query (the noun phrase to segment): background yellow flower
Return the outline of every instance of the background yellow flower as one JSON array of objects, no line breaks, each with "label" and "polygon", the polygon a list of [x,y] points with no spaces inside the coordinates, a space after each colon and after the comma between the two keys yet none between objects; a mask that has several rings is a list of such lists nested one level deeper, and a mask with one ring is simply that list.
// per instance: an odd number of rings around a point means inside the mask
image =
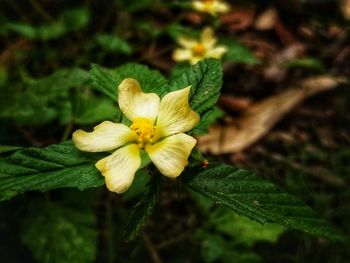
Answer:
[{"label": "background yellow flower", "polygon": [[222,45],[217,45],[217,39],[214,35],[213,29],[207,26],[202,32],[200,38],[198,39],[193,38],[185,36],[180,36],[177,41],[181,48],[175,49],[172,55],[173,59],[178,62],[183,61],[189,61],[193,65],[205,58],[215,58],[219,59],[227,52],[227,48]]},{"label": "background yellow flower", "polygon": [[209,13],[210,14],[214,16],[215,16],[222,13],[228,13],[226,12],[230,11],[230,5],[227,3],[223,1],[217,0],[194,0],[196,1],[192,1],[192,6],[196,11]]}]

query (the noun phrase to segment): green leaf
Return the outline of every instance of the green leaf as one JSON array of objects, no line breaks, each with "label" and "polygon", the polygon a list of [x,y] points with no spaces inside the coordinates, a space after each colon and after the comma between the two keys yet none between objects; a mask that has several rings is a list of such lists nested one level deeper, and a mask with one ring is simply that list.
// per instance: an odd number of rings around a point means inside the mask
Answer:
[{"label": "green leaf", "polygon": [[64,25],[65,29],[70,32],[77,31],[85,27],[89,22],[90,18],[90,14],[88,9],[84,8],[77,8],[79,9],[74,9],[65,11],[61,16],[61,20]]},{"label": "green leaf", "polygon": [[14,120],[19,123],[30,124],[44,124],[57,119],[63,124],[65,124],[73,118],[72,108],[73,106],[69,100],[71,88],[81,87],[89,83],[89,76],[86,71],[76,68],[72,68],[70,69],[63,69],[55,72],[52,75],[35,80],[29,80],[24,88],[22,85],[8,86],[1,88],[0,99],[0,118]]},{"label": "green leaf", "polygon": [[284,227],[280,225],[267,223],[263,225],[257,222],[245,217],[240,216],[232,212],[227,209],[221,208],[223,209],[217,209],[211,212],[210,217],[211,223],[215,225],[216,230],[220,232],[235,238],[237,242],[250,246],[254,245],[257,241],[264,241],[273,243],[277,241],[280,235],[285,231]]},{"label": "green leaf", "polygon": [[50,40],[59,38],[70,32],[78,31],[87,25],[89,21],[90,17],[88,10],[83,8],[83,9],[68,10],[62,13],[58,21],[54,23],[35,26],[23,23],[11,22],[13,23],[6,23],[4,26],[5,31],[9,31],[17,33],[22,36],[29,39],[38,40]]},{"label": "green leaf", "polygon": [[149,183],[151,178],[147,171],[144,169],[142,169],[137,171],[135,175],[134,180],[130,188],[121,196],[124,201],[128,201],[134,199],[144,193],[147,192],[148,187],[147,187]]},{"label": "green leaf", "polygon": [[84,94],[85,93],[80,93],[74,101],[73,104],[74,110],[73,114],[74,122],[78,124],[94,124],[106,120],[114,120],[118,115],[118,108],[114,102],[105,97],[97,97],[92,94],[88,93]]},{"label": "green leaf", "polygon": [[210,110],[201,116],[201,122],[192,130],[192,134],[196,134],[196,135],[209,133],[208,132],[208,127],[212,124],[214,124],[217,120],[225,115],[225,114],[221,109],[217,107],[212,107],[214,108]]},{"label": "green leaf", "polygon": [[221,40],[220,38],[220,43],[227,47],[228,49],[227,53],[225,54],[224,59],[226,61],[232,61],[238,63],[249,64],[253,64],[253,65],[258,63],[258,61],[254,55],[252,53],[247,47],[240,43],[227,38],[222,38]]},{"label": "green leaf", "polygon": [[126,241],[130,241],[135,239],[140,233],[142,229],[146,224],[150,215],[152,214],[155,207],[158,201],[161,183],[161,179],[160,174],[156,173],[158,174],[153,175],[149,185],[149,189],[144,195],[140,202],[135,205],[132,209],[128,218],[125,227],[124,225],[123,237]]},{"label": "green leaf", "polygon": [[309,207],[291,195],[282,191],[271,183],[256,176],[253,173],[224,164],[211,164],[208,169],[198,168],[194,168],[188,169],[182,179],[191,189],[200,193],[208,197],[213,200],[218,204],[223,204],[237,213],[244,215],[263,224],[266,223],[276,223],[294,229],[301,230],[306,232],[333,240],[343,240],[344,238],[334,230],[332,226],[325,220],[321,218]]},{"label": "green leaf", "polygon": [[31,209],[27,215],[22,218],[22,241],[30,250],[33,256],[38,262],[45,263],[68,263],[72,262],[79,263],[91,263],[95,261],[97,249],[97,239],[98,233],[96,229],[96,217],[92,210],[75,209],[64,206],[60,203],[40,202],[32,203]]},{"label": "green leaf", "polygon": [[179,78],[173,79],[170,83],[171,90],[176,90],[184,88],[191,85],[190,102],[191,107],[193,110],[201,115],[201,122],[197,125],[201,128],[198,130],[202,130],[206,128],[205,124],[207,120],[209,112],[211,111],[213,107],[216,103],[220,95],[220,91],[222,84],[222,75],[223,77],[221,62],[216,59],[206,59],[201,61],[194,66],[185,71]]},{"label": "green leaf", "polygon": [[194,31],[193,28],[190,28],[186,26],[184,26],[178,23],[173,23],[165,27],[164,32],[166,33],[172,38],[175,43],[179,37],[182,36],[186,36],[194,38],[198,38],[200,36],[200,32],[198,31]]},{"label": "green leaf", "polygon": [[320,60],[316,58],[309,57],[306,57],[302,58],[296,59],[289,61],[286,65],[286,67],[289,68],[297,67],[314,69],[322,71],[325,69],[324,66]]},{"label": "green leaf", "polygon": [[214,262],[221,258],[224,255],[227,243],[221,235],[210,233],[202,229],[199,229],[196,234],[196,237],[203,240],[201,244],[201,254],[204,261],[209,263]]},{"label": "green leaf", "polygon": [[101,47],[101,48],[108,52],[125,54],[129,56],[132,52],[132,48],[127,41],[119,37],[114,35],[101,34],[96,37],[97,44],[98,43]]},{"label": "green leaf", "polygon": [[162,96],[168,92],[167,87],[167,81],[164,77],[159,71],[150,69],[146,66],[138,64],[133,63],[129,63],[112,70],[104,69],[97,65],[93,65],[90,71],[90,75],[94,86],[101,92],[109,97],[115,101],[117,100],[117,89],[119,85],[124,79],[129,78],[133,78],[137,80],[140,84],[144,92],[154,92]]},{"label": "green leaf", "polygon": [[196,237],[201,240],[201,255],[204,261],[209,263],[214,262],[232,262],[233,258],[235,263],[257,263],[262,262],[260,256],[253,251],[242,246],[233,241],[231,241],[227,238],[224,239],[222,235],[218,233],[214,232],[210,232],[204,229],[200,228],[196,233]]},{"label": "green leaf", "polygon": [[80,151],[69,141],[64,143],[50,146],[45,148],[31,148],[21,149],[5,157],[0,157],[0,200],[4,200],[9,199],[20,193],[28,191],[47,191],[53,189],[67,187],[76,187],[81,190],[100,186],[104,184],[104,180],[99,171],[94,166],[94,161],[100,157],[98,154],[88,154]]},{"label": "green leaf", "polygon": [[22,148],[23,147],[13,146],[0,145],[0,155],[2,155],[6,153],[13,152]]},{"label": "green leaf", "polygon": [[250,247],[259,241],[276,242],[281,234],[285,231],[286,228],[280,225],[267,223],[263,225],[246,217],[240,216],[234,213],[229,209],[225,207],[217,206],[215,204],[212,200],[205,196],[196,192],[191,191],[192,195],[199,205],[203,214],[208,217],[208,221],[210,224],[211,228],[215,228],[216,231],[227,236],[231,236],[235,241],[236,244],[243,244]]}]

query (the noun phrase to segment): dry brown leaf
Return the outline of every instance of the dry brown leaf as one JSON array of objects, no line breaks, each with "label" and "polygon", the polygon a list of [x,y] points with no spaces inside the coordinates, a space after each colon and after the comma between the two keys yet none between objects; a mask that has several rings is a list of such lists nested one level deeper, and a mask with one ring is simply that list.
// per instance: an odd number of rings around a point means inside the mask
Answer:
[{"label": "dry brown leaf", "polygon": [[230,95],[221,95],[219,99],[218,104],[223,108],[233,111],[239,112],[247,110],[250,106],[252,102],[250,98],[244,97],[238,97]]},{"label": "dry brown leaf", "polygon": [[341,0],[339,3],[339,7],[341,12],[343,15],[345,19],[350,20],[350,0]]},{"label": "dry brown leaf", "polygon": [[221,23],[225,26],[231,31],[245,30],[252,26],[254,22],[255,13],[255,9],[245,8],[235,8],[233,11],[227,14],[222,15],[220,18]]},{"label": "dry brown leaf", "polygon": [[276,9],[274,8],[268,8],[261,14],[256,18],[255,23],[255,28],[258,30],[264,31],[266,30],[270,30],[274,28],[276,23],[278,19],[278,13]]},{"label": "dry brown leaf", "polygon": [[210,127],[208,134],[198,137],[198,147],[203,153],[222,154],[239,152],[245,149],[260,139],[286,114],[291,111],[294,107],[305,99],[317,93],[335,88],[340,83],[344,82],[343,79],[328,75],[322,75],[305,79],[300,82],[298,86],[292,87],[280,94],[268,98],[254,104],[239,118],[236,119],[233,124],[226,126],[214,125]]}]

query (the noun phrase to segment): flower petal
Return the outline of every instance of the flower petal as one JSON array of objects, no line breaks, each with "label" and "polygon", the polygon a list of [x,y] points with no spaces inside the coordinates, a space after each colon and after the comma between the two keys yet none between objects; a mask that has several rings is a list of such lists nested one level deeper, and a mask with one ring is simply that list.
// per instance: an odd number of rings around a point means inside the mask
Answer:
[{"label": "flower petal", "polygon": [[189,98],[190,86],[183,89],[168,93],[162,99],[160,103],[158,116],[156,125],[162,132],[162,137],[181,132],[185,132],[190,130],[198,124],[200,116],[190,108],[189,102]]},{"label": "flower petal", "polygon": [[217,46],[216,48],[209,50],[209,53],[208,51],[207,56],[211,58],[215,58],[219,59],[229,50],[224,46]]},{"label": "flower petal", "polygon": [[181,174],[185,167],[188,163],[188,158],[192,150],[196,143],[196,139],[184,133],[180,133],[175,135],[167,137],[163,140],[153,145],[149,145],[145,148],[150,158],[155,165],[162,174],[170,178],[175,178]]},{"label": "flower petal", "polygon": [[140,86],[139,82],[135,79],[127,78],[121,82],[118,88],[119,92],[118,97],[118,103],[121,110],[127,118],[133,121],[134,118],[144,117],[155,121],[158,111],[160,99],[158,95],[154,93],[143,93]]},{"label": "flower petal", "polygon": [[215,10],[215,12],[220,13],[226,13],[230,11],[231,7],[228,3],[221,1],[215,1],[216,3],[214,8]]},{"label": "flower petal", "polygon": [[125,192],[131,185],[133,181],[136,172],[141,164],[141,160],[139,147],[135,144],[131,144],[126,146],[119,149],[112,154],[98,161],[95,165],[97,169],[101,171],[102,175],[105,177],[106,185],[109,190],[120,194]]},{"label": "flower petal", "polygon": [[207,27],[202,31],[201,36],[201,41],[204,46],[208,49],[210,49],[216,44],[217,40],[214,35],[214,32],[212,28],[208,27]]},{"label": "flower petal", "polygon": [[204,57],[195,56],[190,59],[190,64],[193,65],[197,64],[200,60],[204,59]]},{"label": "flower petal", "polygon": [[195,0],[193,2],[192,0],[192,5],[193,9],[195,9],[197,11],[201,12],[206,11],[206,8],[203,2],[204,1]]},{"label": "flower petal", "polygon": [[200,12],[206,12],[214,16],[215,16],[220,13],[227,13],[229,10],[230,12],[230,5],[227,3],[223,1],[218,0],[214,0],[210,3],[204,3],[204,1],[201,1],[195,0],[193,1],[192,2],[192,7],[196,10]]},{"label": "flower petal", "polygon": [[197,44],[197,40],[194,38],[189,37],[185,36],[179,36],[177,39],[177,43],[183,47],[187,49],[190,49]]},{"label": "flower petal", "polygon": [[95,129],[91,132],[86,132],[82,130],[78,130],[74,132],[72,138],[74,143],[77,148],[83,151],[92,152],[100,152],[114,150],[119,147],[129,142],[133,141],[137,141],[136,135],[126,125],[119,123],[114,123],[110,121],[105,121],[93,128]]},{"label": "flower petal", "polygon": [[174,61],[183,61],[190,60],[192,56],[192,52],[191,50],[183,49],[175,49],[173,53],[172,52],[172,57]]}]

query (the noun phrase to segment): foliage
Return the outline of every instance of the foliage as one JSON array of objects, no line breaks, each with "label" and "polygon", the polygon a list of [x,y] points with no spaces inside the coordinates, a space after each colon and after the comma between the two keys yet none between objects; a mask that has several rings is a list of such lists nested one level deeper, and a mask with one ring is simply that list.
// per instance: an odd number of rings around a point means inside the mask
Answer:
[{"label": "foliage", "polygon": [[42,149],[34,148],[25,148],[14,152],[7,156],[0,157],[0,200],[4,200],[9,199],[18,194],[27,191],[39,190],[44,192],[53,189],[65,187],[76,187],[82,190],[88,188],[100,186],[104,184],[103,179],[92,163],[96,157],[90,154],[82,153],[69,141],[62,144],[50,146]]},{"label": "foliage", "polygon": [[[117,104],[117,86],[126,78],[137,78],[145,92],[155,92],[161,97],[168,93],[191,85],[190,106],[201,115],[201,123],[188,133],[196,137],[208,132],[208,127],[220,118],[220,124],[224,126],[246,116],[244,112],[252,104],[276,92],[283,92],[290,83],[314,73],[336,74],[347,80],[349,52],[346,44],[349,22],[342,12],[347,1],[296,1],[291,9],[283,2],[272,5],[258,1],[238,1],[227,15],[213,17],[208,14],[195,12],[190,1],[139,0],[73,1],[15,1],[0,1],[0,42],[3,47],[0,57],[0,179],[0,253],[4,262],[86,263],[93,262],[142,262],[151,257],[154,262],[236,262],[240,263],[269,262],[346,262],[350,256],[349,243],[333,242],[346,240],[350,229],[349,219],[348,162],[350,157],[348,129],[350,92],[345,85],[308,101],[285,119],[260,142],[245,152],[216,156],[204,156],[196,148],[191,154],[188,165],[179,180],[169,180],[159,175],[155,167],[149,164],[150,158],[143,152],[141,169],[136,173],[134,183],[122,196],[107,192],[104,186],[104,179],[93,164],[106,154],[79,152],[69,139],[74,130],[80,128],[87,130],[104,120],[127,122]],[[219,43],[229,49],[221,61],[208,58],[191,67],[187,62],[175,64],[170,57],[180,36],[199,37],[202,28],[213,27]],[[223,102],[215,106],[221,92],[233,98],[232,106]],[[256,23],[261,19],[273,24],[261,31]],[[221,164],[215,161],[230,163],[235,166]],[[211,160],[207,167],[204,158]],[[142,238],[136,239],[145,228]],[[308,204],[321,214],[313,212]],[[237,167],[247,167],[250,172]],[[278,15],[271,17],[271,10]]]},{"label": "foliage", "polygon": [[80,30],[88,24],[90,15],[87,9],[76,9],[74,10],[68,10],[62,13],[59,21],[54,23],[41,25],[36,27],[25,23],[10,22],[3,25],[4,31],[7,32],[15,32],[24,37],[29,39],[38,40],[47,40],[56,39],[61,37],[70,32],[74,32]]},{"label": "foliage", "polygon": [[193,168],[188,171],[183,179],[190,188],[210,198],[219,204],[226,206],[239,214],[244,215],[263,224],[266,223],[277,223],[287,227],[305,231],[312,234],[323,236],[332,240],[343,240],[343,237],[339,234],[330,226],[326,220],[322,219],[317,215],[307,206],[292,196],[282,191],[272,184],[259,178],[250,172],[222,164],[211,164],[208,169],[203,169]]},{"label": "foliage", "polygon": [[105,50],[108,52],[119,53],[130,55],[132,52],[132,47],[123,39],[119,37],[112,35],[102,34],[97,36],[96,40],[99,45]]},{"label": "foliage", "polygon": [[126,224],[124,228],[123,237],[126,241],[130,241],[134,239],[141,233],[142,229],[146,224],[150,215],[152,214],[155,207],[157,203],[159,198],[159,194],[161,183],[161,179],[159,174],[155,174],[149,184],[149,189],[144,195],[140,202],[135,205],[131,210]]},{"label": "foliage", "polygon": [[[88,87],[89,83],[89,76],[87,71],[76,68],[64,69],[57,71],[51,75],[40,79],[31,79],[27,80],[24,86],[20,85],[14,86],[4,86],[2,89],[0,112],[0,117],[4,119],[14,120],[18,123],[27,124],[33,124],[42,125],[57,120],[62,124],[67,124],[74,121],[81,124],[93,123],[107,119],[111,119],[116,111],[113,103],[103,98],[97,98]],[[90,105],[95,105],[93,110]],[[48,93],[48,86],[50,91]]]},{"label": "foliage", "polygon": [[96,227],[96,216],[91,209],[79,210],[67,206],[61,203],[56,203],[41,201],[30,203],[31,210],[24,216],[22,224],[22,241],[31,251],[34,257],[38,262],[49,263],[59,263],[80,262],[85,263],[94,262],[96,257],[97,234]]}]

